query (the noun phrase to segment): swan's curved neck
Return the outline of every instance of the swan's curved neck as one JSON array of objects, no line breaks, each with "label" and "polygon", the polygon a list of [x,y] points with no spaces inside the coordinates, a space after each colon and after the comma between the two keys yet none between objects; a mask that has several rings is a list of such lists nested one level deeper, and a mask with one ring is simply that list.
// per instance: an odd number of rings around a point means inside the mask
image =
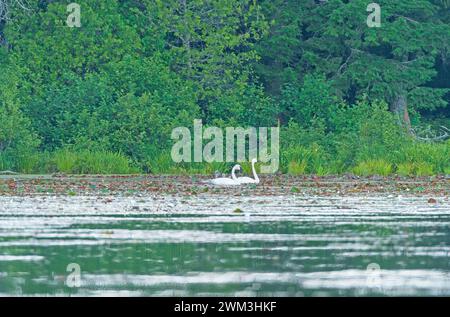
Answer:
[{"label": "swan's curved neck", "polygon": [[238,165],[235,165],[232,169],[231,175],[233,180],[237,180],[237,178],[235,174],[236,169],[238,169]]},{"label": "swan's curved neck", "polygon": [[254,178],[256,182],[259,182],[259,178],[256,172],[255,165],[255,161],[252,161],[252,170]]}]

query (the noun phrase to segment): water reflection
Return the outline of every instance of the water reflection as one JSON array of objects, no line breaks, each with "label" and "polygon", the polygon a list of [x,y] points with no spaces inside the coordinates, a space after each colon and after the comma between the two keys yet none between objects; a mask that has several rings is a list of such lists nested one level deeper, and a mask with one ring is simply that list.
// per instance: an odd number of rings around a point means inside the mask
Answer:
[{"label": "water reflection", "polygon": [[[425,198],[417,197],[326,197],[277,196],[273,197],[231,197],[206,195],[194,197],[169,196],[109,198],[101,197],[0,197],[0,295],[41,295],[48,294],[58,296],[77,295],[100,296],[180,296],[184,295],[205,296],[225,295],[252,296],[402,295],[450,295],[450,202],[444,198],[438,198],[439,204],[428,204]],[[66,269],[69,263],[78,263],[81,269],[81,287],[69,288],[66,282],[70,273]],[[375,273],[368,269],[374,263],[380,268]],[[233,213],[237,208],[244,213]]]}]

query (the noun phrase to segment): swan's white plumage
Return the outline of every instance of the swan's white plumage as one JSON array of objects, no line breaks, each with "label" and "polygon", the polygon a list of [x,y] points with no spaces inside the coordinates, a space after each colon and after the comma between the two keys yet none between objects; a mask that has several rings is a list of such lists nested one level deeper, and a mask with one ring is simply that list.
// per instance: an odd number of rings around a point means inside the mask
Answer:
[{"label": "swan's white plumage", "polygon": [[240,184],[237,179],[235,175],[235,171],[240,169],[241,168],[240,165],[235,165],[232,170],[231,174],[232,178],[218,178],[206,181],[208,183],[219,186],[236,186]]},{"label": "swan's white plumage", "polygon": [[252,159],[252,170],[254,178],[246,177],[241,177],[237,178],[237,182],[240,184],[257,184],[261,181],[260,180],[256,172],[255,165],[257,161],[257,159]]},{"label": "swan's white plumage", "polygon": [[211,180],[208,182],[214,185],[225,186],[235,186],[240,184],[240,183],[230,178],[219,178]]}]

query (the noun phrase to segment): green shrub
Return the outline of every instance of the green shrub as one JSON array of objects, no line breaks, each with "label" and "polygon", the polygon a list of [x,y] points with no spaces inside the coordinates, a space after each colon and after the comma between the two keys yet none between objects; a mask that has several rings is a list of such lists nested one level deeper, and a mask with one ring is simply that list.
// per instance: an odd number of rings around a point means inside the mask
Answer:
[{"label": "green shrub", "polygon": [[35,134],[31,126],[29,118],[23,113],[18,100],[18,82],[17,69],[10,67],[6,64],[1,64],[0,79],[0,170],[12,170],[18,172],[31,172],[36,161],[35,154],[40,141],[39,137]]}]

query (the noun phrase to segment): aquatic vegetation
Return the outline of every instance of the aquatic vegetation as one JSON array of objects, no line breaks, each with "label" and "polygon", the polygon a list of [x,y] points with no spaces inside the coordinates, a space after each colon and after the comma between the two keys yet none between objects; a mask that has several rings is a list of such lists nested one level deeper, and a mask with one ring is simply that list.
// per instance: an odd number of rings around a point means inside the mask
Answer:
[{"label": "aquatic vegetation", "polygon": [[290,192],[293,193],[299,193],[300,191],[298,187],[294,186],[292,186]]}]

